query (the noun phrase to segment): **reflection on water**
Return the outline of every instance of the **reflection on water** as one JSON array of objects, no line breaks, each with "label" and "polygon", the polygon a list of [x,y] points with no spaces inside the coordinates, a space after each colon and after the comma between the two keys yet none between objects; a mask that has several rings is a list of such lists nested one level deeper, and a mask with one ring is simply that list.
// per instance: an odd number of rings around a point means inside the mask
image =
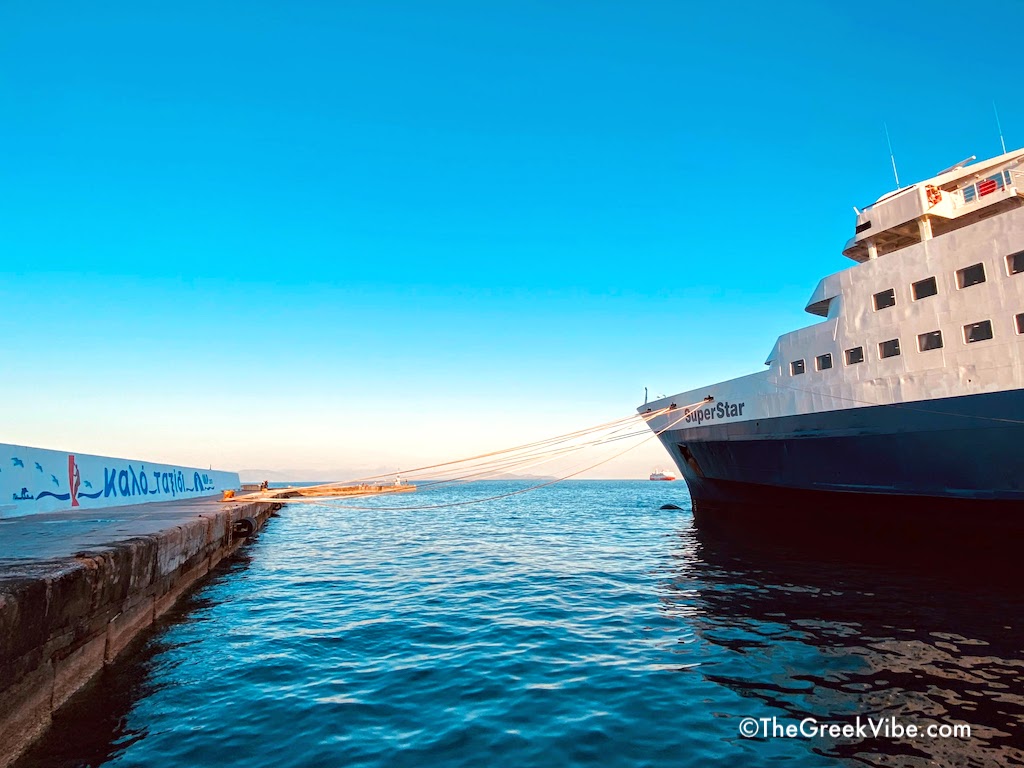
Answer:
[{"label": "reflection on water", "polygon": [[733,546],[717,537],[706,537],[692,527],[679,532],[672,589],[663,597],[666,611],[690,615],[701,638],[728,651],[702,667],[704,677],[768,706],[780,722],[795,723],[811,716],[819,722],[854,723],[856,716],[906,724],[970,724],[971,739],[858,737],[813,741],[815,751],[869,765],[1024,765],[1024,631],[1024,599],[1020,591],[1020,572],[1017,563],[935,562],[926,557],[909,562],[891,554],[870,564],[852,564],[848,559],[832,560],[820,551],[816,557]]},{"label": "reflection on water", "polygon": [[[681,484],[576,482],[486,505],[418,513],[289,508],[246,549],[248,559],[230,563],[164,622],[158,632],[62,713],[50,735],[18,768],[85,765],[244,766],[603,765],[1003,765],[1022,764],[1024,603],[1014,574],[888,562],[861,565],[736,548],[695,531]],[[970,739],[743,739],[737,730],[742,717],[849,722],[856,716],[893,717],[904,723],[967,723],[974,729]],[[432,501],[458,500],[501,490],[496,486],[433,490]],[[667,500],[684,509],[659,510]]]}]

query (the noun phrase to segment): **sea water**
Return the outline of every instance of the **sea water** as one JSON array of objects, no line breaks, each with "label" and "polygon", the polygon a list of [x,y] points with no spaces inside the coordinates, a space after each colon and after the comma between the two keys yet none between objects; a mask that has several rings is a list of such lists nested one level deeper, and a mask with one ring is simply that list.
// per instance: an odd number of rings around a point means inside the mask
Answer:
[{"label": "sea water", "polygon": [[[57,716],[47,737],[18,766],[33,766],[266,766],[530,766],[1005,765],[1024,762],[1024,603],[1014,582],[980,583],[930,571],[823,561],[818,557],[759,556],[710,539],[695,527],[683,483],[576,481],[488,502],[462,503],[530,487],[528,482],[475,483],[330,505],[306,504],[287,506],[232,560],[224,564],[141,641]],[[806,736],[809,723],[855,727],[859,719],[893,732]],[[969,725],[970,736],[908,736],[898,728]],[[742,732],[751,717],[758,730],[753,739]]]}]

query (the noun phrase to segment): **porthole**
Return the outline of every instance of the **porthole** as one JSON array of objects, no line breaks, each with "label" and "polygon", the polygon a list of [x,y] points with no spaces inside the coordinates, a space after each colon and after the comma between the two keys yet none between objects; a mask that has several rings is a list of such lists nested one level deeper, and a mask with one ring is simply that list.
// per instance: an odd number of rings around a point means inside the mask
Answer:
[{"label": "porthole", "polygon": [[891,340],[884,341],[879,344],[879,354],[882,359],[889,358],[901,355],[900,348],[899,339],[893,339]]},{"label": "porthole", "polygon": [[918,335],[918,345],[919,351],[928,351],[943,348],[943,342],[941,330],[936,330]]},{"label": "porthole", "polygon": [[957,285],[961,289],[985,282],[986,280],[984,265],[983,263],[978,263],[956,271]]},{"label": "porthole", "polygon": [[993,339],[993,330],[991,320],[985,320],[963,326],[963,334],[965,343],[972,343]]}]

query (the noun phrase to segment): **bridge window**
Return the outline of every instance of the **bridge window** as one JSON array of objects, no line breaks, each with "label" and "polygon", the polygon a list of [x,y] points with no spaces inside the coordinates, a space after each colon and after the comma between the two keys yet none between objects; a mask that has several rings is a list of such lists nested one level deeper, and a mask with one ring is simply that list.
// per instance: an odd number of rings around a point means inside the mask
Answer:
[{"label": "bridge window", "polygon": [[915,301],[932,296],[938,295],[936,278],[933,276],[912,284],[913,296]]},{"label": "bridge window", "polygon": [[881,342],[879,345],[879,354],[882,359],[901,355],[900,348],[899,339],[894,339]]},{"label": "bridge window", "polygon": [[895,306],[896,302],[895,292],[894,289],[889,289],[873,295],[875,311],[890,307]]},{"label": "bridge window", "polygon": [[1008,275],[1018,274],[1024,272],[1024,251],[1015,253],[1006,256],[1007,269]]},{"label": "bridge window", "polygon": [[816,357],[816,370],[821,371],[833,368],[831,352],[821,355]]},{"label": "bridge window", "polygon": [[943,342],[941,330],[937,330],[918,335],[918,345],[920,351],[928,351],[943,348]]},{"label": "bridge window", "polygon": [[962,289],[968,287],[985,282],[986,281],[984,266],[982,262],[956,271],[958,287]]},{"label": "bridge window", "polygon": [[791,373],[792,376],[800,375],[805,373],[805,363],[803,359],[798,359],[800,360],[792,361],[790,365]]},{"label": "bridge window", "polygon": [[1018,334],[1024,334],[1024,313],[1015,315],[1015,320],[1016,330]]},{"label": "bridge window", "polygon": [[985,320],[963,326],[964,340],[967,343],[972,343],[992,339],[993,335],[992,325],[990,320]]},{"label": "bridge window", "polygon": [[844,351],[846,365],[851,365],[863,362],[864,360],[864,354],[863,347],[858,346]]}]

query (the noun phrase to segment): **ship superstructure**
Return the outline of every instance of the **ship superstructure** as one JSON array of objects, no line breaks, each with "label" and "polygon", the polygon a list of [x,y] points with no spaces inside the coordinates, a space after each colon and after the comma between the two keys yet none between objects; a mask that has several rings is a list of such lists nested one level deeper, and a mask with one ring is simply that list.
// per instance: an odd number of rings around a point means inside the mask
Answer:
[{"label": "ship superstructure", "polygon": [[688,484],[696,507],[762,504],[771,499],[783,505],[831,504],[861,509],[891,502],[962,507],[964,502],[988,501],[1024,507],[1024,357],[1024,149],[973,164],[959,164],[926,181],[889,193],[857,214],[854,234],[842,252],[858,264],[820,280],[805,308],[822,321],[779,337],[762,372],[644,404],[640,412],[676,407],[650,420]]}]

